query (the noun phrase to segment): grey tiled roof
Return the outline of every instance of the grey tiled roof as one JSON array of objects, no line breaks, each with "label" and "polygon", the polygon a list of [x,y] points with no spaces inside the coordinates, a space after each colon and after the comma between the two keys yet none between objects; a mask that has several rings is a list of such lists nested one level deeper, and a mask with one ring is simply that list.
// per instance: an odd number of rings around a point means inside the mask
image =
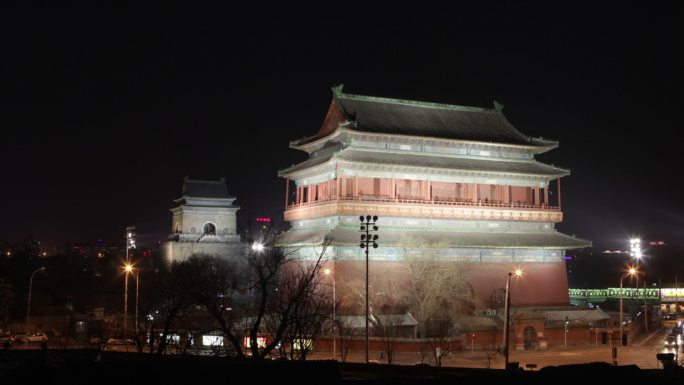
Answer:
[{"label": "grey tiled roof", "polygon": [[[410,230],[406,229],[378,231],[380,246],[412,246],[404,242],[408,240],[424,239],[428,242],[439,242],[440,246],[463,248],[531,248],[554,249],[573,249],[591,246],[591,242],[554,231],[535,233],[486,233]],[[277,241],[277,245],[295,245],[299,246],[323,243],[324,238],[328,234],[332,240],[332,245],[359,245],[359,230],[343,227],[337,227],[332,230],[290,230],[280,235]]]},{"label": "grey tiled roof", "polygon": [[329,155],[311,158],[298,164],[294,165],[289,168],[282,170],[278,172],[279,176],[284,176],[291,173],[313,167],[318,165],[324,163],[332,158],[334,154],[327,154]]},{"label": "grey tiled roof", "polygon": [[[529,137],[518,131],[505,117],[499,108],[481,108],[366,96],[342,93],[341,87],[333,89],[335,101],[347,121],[352,122],[352,130],[367,132],[393,134],[495,143],[544,147],[556,146],[557,142]],[[298,141],[300,145],[321,138],[320,134]]]},{"label": "grey tiled roof", "polygon": [[376,314],[375,316],[378,321],[382,324],[386,325],[399,326],[416,326],[418,323],[416,319],[412,316],[410,312],[403,314]]},{"label": "grey tiled roof", "polygon": [[579,309],[557,310],[545,311],[543,312],[548,321],[599,321],[608,319],[611,317],[601,309],[595,308],[597,309]]},{"label": "grey tiled roof", "polygon": [[507,172],[520,174],[551,175],[555,176],[568,174],[568,171],[551,166],[535,161],[509,161],[467,158],[391,153],[376,152],[347,149],[336,156],[340,159],[355,162],[397,165],[409,165],[418,167],[441,168],[474,171],[486,171]]},{"label": "grey tiled roof", "polygon": [[280,170],[280,176],[306,169],[325,162],[331,159],[337,159],[349,162],[419,167],[454,170],[490,172],[503,172],[511,174],[551,176],[555,177],[568,175],[570,171],[533,160],[525,161],[494,160],[413,154],[394,152],[384,152],[347,148],[331,156],[310,159],[285,170]]},{"label": "grey tiled roof", "polygon": [[218,198],[235,199],[235,197],[231,196],[228,192],[225,181],[222,177],[219,181],[196,180],[185,178],[182,190],[182,195],[186,197],[205,198]]}]

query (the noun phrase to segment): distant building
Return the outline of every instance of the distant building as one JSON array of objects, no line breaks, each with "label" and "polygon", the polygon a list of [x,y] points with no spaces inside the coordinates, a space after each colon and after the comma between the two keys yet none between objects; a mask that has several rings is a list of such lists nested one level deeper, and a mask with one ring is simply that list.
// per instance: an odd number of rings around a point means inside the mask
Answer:
[{"label": "distant building", "polygon": [[183,184],[181,197],[173,201],[178,205],[172,209],[172,225],[169,240],[162,245],[162,252],[166,261],[170,262],[184,260],[195,254],[218,255],[228,255],[232,254],[241,248],[240,238],[237,233],[236,222],[236,212],[240,208],[233,203],[237,199],[229,194],[223,177],[219,181],[193,180],[186,177]]},{"label": "distant building", "polygon": [[266,216],[249,217],[247,226],[244,232],[245,241],[249,243],[259,242],[260,243],[267,243],[273,236],[275,232],[273,228],[274,223],[273,218]]},{"label": "distant building", "polygon": [[[333,266],[340,294],[344,284],[363,271],[364,251],[359,245],[359,216],[379,215],[379,248],[370,251],[371,269],[393,269],[399,275],[406,269],[402,264],[405,255],[426,255],[462,263],[473,292],[484,307],[501,308],[503,304],[507,275],[518,267],[524,270],[524,278],[512,280],[512,306],[556,306],[569,304],[564,250],[588,247],[591,242],[557,232],[554,225],[562,221],[560,178],[569,175],[569,170],[539,162],[533,157],[557,147],[559,142],[523,135],[507,120],[497,102],[493,108],[480,108],[346,94],[341,86],[333,88],[333,99],[320,130],[312,136],[291,142],[289,147],[309,153],[309,160],[280,171],[279,175],[287,180],[285,218],[292,227],[278,238],[278,244],[289,249],[299,249],[302,257],[311,257],[318,250],[309,246],[323,244],[326,237],[331,242],[326,252]],[[374,277],[371,270],[371,285],[382,285],[383,277]]]}]

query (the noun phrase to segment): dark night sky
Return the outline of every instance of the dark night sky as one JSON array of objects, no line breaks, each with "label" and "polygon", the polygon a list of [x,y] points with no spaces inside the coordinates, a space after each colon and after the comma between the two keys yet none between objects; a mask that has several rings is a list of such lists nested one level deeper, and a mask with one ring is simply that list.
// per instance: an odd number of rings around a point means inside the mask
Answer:
[{"label": "dark night sky", "polygon": [[276,171],[306,158],[305,154],[288,148],[289,141],[317,132],[331,98],[330,87],[343,82],[348,93],[491,107],[494,99],[504,104],[506,117],[524,134],[560,140],[560,147],[538,159],[572,169],[572,176],[562,179],[565,220],[558,229],[593,241],[598,247],[623,248],[632,233],[677,244],[684,244],[684,210],[680,153],[682,93],[682,10],[673,6],[605,6],[553,8],[508,3],[453,8],[376,10],[342,4],[332,9],[297,9],[197,8],[190,2],[183,6],[125,7],[110,5],[24,5],[5,5],[2,11],[2,106],[0,240],[16,242],[31,234],[48,246],[70,241],[122,243],[125,225],[136,224],[143,240],[162,239],[170,227],[172,200],[179,196],[183,176],[227,179],[229,191],[238,197],[241,217],[267,215],[282,219],[284,184]]}]

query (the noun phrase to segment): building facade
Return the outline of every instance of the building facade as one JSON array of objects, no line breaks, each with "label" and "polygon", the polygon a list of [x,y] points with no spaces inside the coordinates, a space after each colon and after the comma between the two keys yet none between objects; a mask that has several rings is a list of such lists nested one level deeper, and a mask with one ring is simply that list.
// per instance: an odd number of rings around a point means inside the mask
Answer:
[{"label": "building facade", "polygon": [[321,252],[320,244],[328,243],[325,253],[334,272],[337,289],[365,267],[365,252],[359,245],[359,216],[378,215],[379,248],[370,250],[370,285],[379,285],[384,278],[373,274],[373,270],[401,274],[403,259],[408,255],[424,255],[444,261],[461,262],[472,290],[484,308],[503,307],[503,293],[509,271],[522,268],[524,276],[511,282],[512,306],[553,306],[569,304],[564,250],[590,246],[590,242],[557,232],[554,225],[562,221],[560,178],[569,175],[569,170],[541,163],[534,156],[558,147],[557,141],[527,137],[509,123],[497,102],[493,108],[478,108],[346,94],[340,86],[333,88],[333,98],[321,128],[315,135],[289,143],[291,148],[307,152],[310,159],[278,172],[286,181],[286,206],[284,216],[292,228],[278,238],[278,245],[298,251],[301,257],[310,258]]},{"label": "building facade", "polygon": [[172,225],[169,240],[162,245],[162,252],[166,261],[170,263],[186,259],[194,254],[213,255],[232,255],[242,247],[236,225],[236,212],[240,208],[233,203],[237,199],[229,194],[223,177],[219,181],[193,180],[186,177],[183,184],[181,197],[175,200],[176,207],[172,208]]}]

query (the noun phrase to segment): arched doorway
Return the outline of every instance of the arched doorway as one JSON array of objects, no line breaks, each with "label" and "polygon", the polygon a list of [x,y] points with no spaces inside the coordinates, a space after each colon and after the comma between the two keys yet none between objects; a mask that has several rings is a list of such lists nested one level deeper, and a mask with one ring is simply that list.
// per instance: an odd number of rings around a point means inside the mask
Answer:
[{"label": "arched doorway", "polygon": [[524,348],[525,350],[536,349],[537,341],[537,333],[534,327],[530,326],[527,326],[524,330],[523,334],[524,342]]},{"label": "arched doorway", "polygon": [[215,226],[211,223],[206,223],[204,227],[204,235],[216,235],[216,230]]}]

